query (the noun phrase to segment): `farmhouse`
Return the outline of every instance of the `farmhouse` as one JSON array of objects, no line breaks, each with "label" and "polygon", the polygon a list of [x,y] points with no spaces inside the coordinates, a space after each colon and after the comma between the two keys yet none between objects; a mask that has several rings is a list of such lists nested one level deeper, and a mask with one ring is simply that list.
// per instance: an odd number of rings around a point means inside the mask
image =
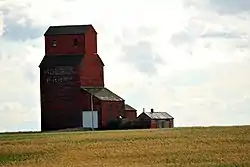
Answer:
[{"label": "farmhouse", "polygon": [[150,112],[143,112],[138,116],[138,120],[144,124],[149,128],[173,128],[174,118],[166,112],[154,112],[154,111],[152,108]]},{"label": "farmhouse", "polygon": [[40,86],[41,108],[41,130],[55,130],[69,128],[80,128],[82,127],[104,129],[111,120],[120,116],[131,119],[136,119],[136,110],[128,105],[125,105],[125,100],[113,92],[109,89],[105,87],[104,80],[104,64],[97,52],[97,33],[92,25],[66,25],[64,26],[50,26],[44,34],[45,40],[45,54],[39,66],[40,70]]}]

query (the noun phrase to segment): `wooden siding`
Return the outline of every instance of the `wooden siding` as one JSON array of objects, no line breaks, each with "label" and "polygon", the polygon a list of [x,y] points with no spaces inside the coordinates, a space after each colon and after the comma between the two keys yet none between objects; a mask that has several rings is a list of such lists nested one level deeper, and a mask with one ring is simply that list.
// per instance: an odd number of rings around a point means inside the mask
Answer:
[{"label": "wooden siding", "polygon": [[148,128],[152,128],[150,127],[154,126],[154,122],[153,124],[153,126],[151,120],[145,113],[141,113],[137,118],[140,122],[141,125],[142,123],[143,127]]},{"label": "wooden siding", "polygon": [[[78,75],[80,78],[80,82],[82,86],[104,86],[104,78],[103,63],[101,59],[97,53],[97,34],[93,27],[91,26],[84,36],[84,34],[76,35],[51,35],[45,36],[45,54],[47,55],[54,56],[58,55],[77,54],[85,54],[84,59],[79,69],[77,69]],[[77,47],[74,46],[74,39],[77,39],[79,42],[79,46]],[[57,46],[53,48],[52,44],[53,40],[57,40]]]},{"label": "wooden siding", "polygon": [[81,65],[78,70],[78,74],[80,78],[81,87],[82,86],[90,86],[103,87],[104,85],[104,76],[103,65],[100,58],[99,58],[97,54],[93,54],[89,55],[85,55],[83,62],[82,61]]},{"label": "wooden siding", "polygon": [[161,120],[152,119],[151,122],[151,126],[153,122],[154,123],[157,129],[158,128],[173,128],[173,119],[159,119]]},{"label": "wooden siding", "polygon": [[103,87],[104,85],[104,78],[103,63],[101,59],[97,53],[97,34],[93,27],[89,29],[86,34],[86,41],[85,46],[86,50],[86,54],[83,62],[78,70],[80,78],[80,82],[82,86],[94,86]]},{"label": "wooden siding", "polygon": [[85,46],[86,50],[86,54],[92,55],[93,53],[97,53],[97,34],[93,27],[89,28],[89,29],[86,34],[86,42]]},{"label": "wooden siding", "polygon": [[[97,34],[95,30],[92,26],[88,26],[88,27],[87,31],[86,28],[82,27],[85,32],[87,33],[75,34],[72,32],[68,34],[62,33],[64,34],[57,33],[53,35],[46,35],[45,38],[45,54],[48,55],[68,54],[85,54],[92,55],[93,53],[97,53]],[[79,43],[78,47],[74,46],[74,39],[77,39]],[[55,40],[57,41],[57,45],[55,48],[52,44],[54,39]],[[59,29],[61,29],[60,32],[63,27]]]},{"label": "wooden siding", "polygon": [[[110,121],[115,119],[119,116],[124,114],[124,108],[125,104],[124,101],[103,101],[93,96],[93,110],[99,111],[98,112],[98,126],[102,128],[105,128],[108,124]],[[91,94],[83,90],[82,89],[82,93],[81,97],[82,101],[81,106],[82,104],[82,110],[91,110]]]},{"label": "wooden siding", "polygon": [[125,118],[129,119],[130,120],[135,120],[137,116],[136,111],[137,110],[124,110],[124,114]]},{"label": "wooden siding", "polygon": [[121,115],[121,116],[123,115],[124,107],[124,101],[101,101],[102,109],[102,120],[101,124],[103,128],[106,128],[108,124],[110,121],[115,119],[119,116]]},{"label": "wooden siding", "polygon": [[76,69],[75,67],[69,67],[71,66],[64,67],[55,67],[43,69],[43,68],[40,69],[41,81],[41,100],[42,114],[41,112],[42,118],[42,129],[46,130],[51,129],[59,129],[67,127],[67,128],[72,127],[81,127],[81,107],[79,102],[79,98],[81,94],[79,79],[77,76]]},{"label": "wooden siding", "polygon": [[[52,36],[45,36],[45,54],[47,55],[54,56],[64,54],[85,54],[85,36],[83,35],[54,35]],[[74,44],[74,39],[77,39],[78,43],[79,43],[77,47]],[[56,40],[56,44],[55,48],[52,44],[53,40]]]},{"label": "wooden siding", "polygon": [[172,120],[169,120],[169,128],[174,128],[174,119],[170,119]]}]

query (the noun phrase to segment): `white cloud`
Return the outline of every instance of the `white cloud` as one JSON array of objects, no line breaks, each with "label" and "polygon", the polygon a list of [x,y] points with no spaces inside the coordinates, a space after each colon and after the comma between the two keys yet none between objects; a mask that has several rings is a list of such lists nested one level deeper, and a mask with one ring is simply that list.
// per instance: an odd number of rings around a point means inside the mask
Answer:
[{"label": "white cloud", "polygon": [[3,23],[3,15],[1,11],[0,13],[0,38],[3,34],[3,29],[4,31],[3,26],[4,26]]},{"label": "white cloud", "polygon": [[[0,50],[1,59],[0,64],[1,68],[0,71],[0,75],[4,78],[0,82],[0,93],[1,91],[0,100],[1,107],[0,110],[0,131],[7,131],[30,130],[35,130],[40,128],[39,107],[40,102],[39,93],[39,75],[39,71],[38,66],[42,57],[38,56],[44,52],[39,43],[42,39],[35,40],[31,40],[23,42],[8,41],[0,38],[1,52]],[[36,48],[38,45],[41,49]]]},{"label": "white cloud", "polygon": [[[44,44],[43,33],[49,25],[68,24],[93,24],[98,33],[98,52],[105,64],[105,82],[106,86],[126,99],[128,103],[137,108],[141,113],[143,106],[148,109],[152,107],[160,111],[166,111],[175,117],[176,126],[193,125],[215,125],[248,124],[249,112],[250,81],[249,76],[250,71],[249,42],[249,21],[250,14],[243,8],[244,12],[236,12],[234,16],[227,12],[222,15],[218,10],[213,9],[211,1],[166,1],[162,0],[155,2],[147,0],[130,1],[99,1],[95,0],[86,2],[81,0],[68,1],[64,0],[47,1],[17,0],[0,1],[0,9],[3,14],[5,32],[0,40],[0,76],[5,79],[0,81],[0,131],[21,129],[40,129],[39,120],[39,64],[44,54]],[[13,116],[20,118],[12,121]],[[15,108],[4,107],[11,105]],[[236,11],[241,11],[239,6]],[[23,35],[18,34],[18,29]],[[29,124],[25,123],[30,120]],[[148,73],[152,75],[144,75]]]},{"label": "white cloud", "polygon": [[38,108],[31,108],[28,106],[26,106],[19,102],[13,102],[15,101],[11,102],[7,102],[2,105],[1,104],[0,111],[1,123],[0,130],[1,132],[14,131],[32,131],[37,130],[37,126],[40,126],[40,117],[37,113]]}]

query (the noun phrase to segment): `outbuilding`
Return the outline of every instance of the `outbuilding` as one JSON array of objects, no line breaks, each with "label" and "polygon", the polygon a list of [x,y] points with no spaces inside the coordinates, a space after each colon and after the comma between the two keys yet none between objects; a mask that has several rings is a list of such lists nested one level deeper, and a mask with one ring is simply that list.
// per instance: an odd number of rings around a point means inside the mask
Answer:
[{"label": "outbuilding", "polygon": [[171,115],[166,112],[154,112],[154,111],[152,108],[150,112],[142,112],[137,118],[141,123],[142,124],[146,125],[146,127],[151,128],[173,128],[174,126],[174,119]]},{"label": "outbuilding", "polygon": [[125,118],[129,120],[135,120],[137,116],[137,110],[131,106],[127,104],[125,104],[124,117]]}]

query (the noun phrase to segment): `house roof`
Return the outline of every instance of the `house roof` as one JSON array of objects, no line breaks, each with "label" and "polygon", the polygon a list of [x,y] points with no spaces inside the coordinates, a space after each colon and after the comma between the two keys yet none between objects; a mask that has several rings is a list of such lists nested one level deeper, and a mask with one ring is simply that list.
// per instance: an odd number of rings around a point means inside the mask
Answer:
[{"label": "house roof", "polygon": [[125,104],[125,110],[136,110],[136,109],[127,104]]},{"label": "house roof", "polygon": [[65,35],[72,34],[70,35],[75,34],[84,34],[91,28],[93,28],[94,29],[92,25],[90,24],[86,25],[66,25],[54,26],[50,26],[46,31],[44,35],[46,36],[49,35]]},{"label": "house roof", "polygon": [[46,67],[63,66],[75,66],[80,64],[84,56],[85,55],[55,55],[57,56],[53,55],[54,56],[45,55],[42,60],[39,66],[40,67]]},{"label": "house roof", "polygon": [[80,87],[85,90],[99,99],[105,101],[124,101],[124,99],[123,99],[119,96],[114,93],[108,89],[104,87]]},{"label": "house roof", "polygon": [[154,119],[173,119],[173,117],[166,112],[152,112],[154,113],[150,112],[144,112],[149,118]]}]

